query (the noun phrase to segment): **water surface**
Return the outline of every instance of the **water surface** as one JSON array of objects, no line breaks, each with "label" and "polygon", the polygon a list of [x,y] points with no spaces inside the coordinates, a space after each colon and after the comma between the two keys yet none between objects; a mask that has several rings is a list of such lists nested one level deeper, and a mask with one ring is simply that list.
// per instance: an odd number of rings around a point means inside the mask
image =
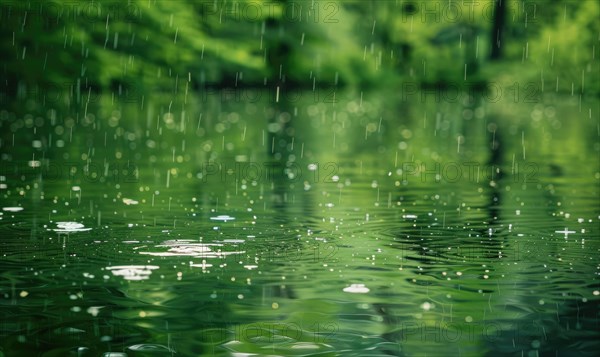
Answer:
[{"label": "water surface", "polygon": [[277,97],[270,91],[260,91],[249,99],[226,92],[165,94],[135,99],[103,94],[92,101],[69,95],[59,101],[25,100],[1,110],[0,243],[0,355],[88,356],[195,355],[500,356],[592,356],[599,351],[600,251],[600,129],[597,100],[548,94],[529,101],[462,94],[458,101],[433,93],[406,98],[392,92],[346,91],[334,93],[295,92]]}]

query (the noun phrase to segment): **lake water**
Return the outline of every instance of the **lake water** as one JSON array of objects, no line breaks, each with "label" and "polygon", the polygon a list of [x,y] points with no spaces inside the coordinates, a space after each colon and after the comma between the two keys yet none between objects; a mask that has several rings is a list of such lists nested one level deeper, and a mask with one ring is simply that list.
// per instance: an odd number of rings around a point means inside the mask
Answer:
[{"label": "lake water", "polygon": [[0,249],[0,356],[146,356],[255,355],[336,356],[592,356],[600,350],[600,124],[597,98],[548,94],[520,98],[516,90],[498,97],[478,93],[404,92],[399,88],[387,91],[327,90],[288,92],[241,90],[167,93],[154,95],[73,93],[38,96],[4,104],[0,116]]}]

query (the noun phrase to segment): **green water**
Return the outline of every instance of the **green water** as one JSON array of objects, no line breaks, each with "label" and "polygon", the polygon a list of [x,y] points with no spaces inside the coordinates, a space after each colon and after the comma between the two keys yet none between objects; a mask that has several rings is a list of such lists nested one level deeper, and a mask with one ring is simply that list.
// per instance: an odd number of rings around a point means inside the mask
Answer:
[{"label": "green water", "polygon": [[600,206],[600,124],[597,98],[550,95],[527,98],[507,95],[497,100],[481,94],[408,94],[397,88],[384,92],[323,90],[316,92],[234,91],[136,96],[85,93],[6,102],[0,114],[1,160],[0,207],[0,355],[87,356],[199,355],[440,356],[592,356],[600,350]]}]

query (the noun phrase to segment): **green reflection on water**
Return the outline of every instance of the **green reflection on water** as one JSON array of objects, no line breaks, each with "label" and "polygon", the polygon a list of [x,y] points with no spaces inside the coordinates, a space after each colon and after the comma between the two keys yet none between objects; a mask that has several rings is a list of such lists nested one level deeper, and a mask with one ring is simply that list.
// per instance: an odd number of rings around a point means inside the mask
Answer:
[{"label": "green reflection on water", "polygon": [[[600,181],[597,100],[544,96],[532,102],[516,102],[510,96],[495,102],[482,94],[439,97],[439,93],[405,95],[392,92],[341,91],[337,93],[289,92],[277,99],[267,90],[253,93],[253,100],[241,100],[227,92],[148,97],[135,101],[120,101],[111,96],[100,96],[97,102],[50,106],[14,104],[22,110],[2,111],[2,175],[1,258],[2,351],[46,351],[51,355],[115,352],[139,355],[164,347],[183,355],[248,353],[286,355],[472,355],[586,353],[598,349],[598,202]],[[66,227],[81,231],[54,231]]]}]

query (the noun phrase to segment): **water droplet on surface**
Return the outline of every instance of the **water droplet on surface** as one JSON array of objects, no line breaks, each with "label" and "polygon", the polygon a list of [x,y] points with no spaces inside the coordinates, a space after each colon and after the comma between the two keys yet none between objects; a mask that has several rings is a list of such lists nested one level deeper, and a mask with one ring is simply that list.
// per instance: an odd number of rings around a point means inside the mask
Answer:
[{"label": "water droplet on surface", "polygon": [[127,349],[131,351],[148,352],[174,352],[173,350],[165,346],[156,344],[138,344],[127,347],[129,348]]},{"label": "water droplet on surface", "polygon": [[234,217],[227,215],[219,215],[215,217],[210,217],[211,220],[217,221],[221,221],[226,222],[230,220],[235,220],[235,217]]},{"label": "water droplet on surface", "polygon": [[157,266],[149,265],[145,266],[141,265],[124,265],[122,266],[110,266],[105,269],[112,271],[111,272],[116,276],[121,276],[125,279],[135,281],[144,280],[148,279],[153,270],[160,268]]},{"label": "water droplet on surface", "polygon": [[104,308],[104,306],[91,306],[85,311],[95,317],[97,316],[102,308]]},{"label": "water droplet on surface", "polygon": [[367,293],[371,290],[368,288],[363,284],[351,284],[350,286],[343,289],[344,292],[351,293]]},{"label": "water droplet on surface", "polygon": [[124,204],[129,205],[137,205],[139,202],[135,200],[127,198],[123,198],[122,200]]},{"label": "water droplet on surface", "polygon": [[72,232],[77,232],[88,231],[92,229],[90,228],[85,228],[83,224],[76,222],[56,222],[57,226],[57,228],[53,229],[54,231],[59,232],[63,232],[67,233]]}]

